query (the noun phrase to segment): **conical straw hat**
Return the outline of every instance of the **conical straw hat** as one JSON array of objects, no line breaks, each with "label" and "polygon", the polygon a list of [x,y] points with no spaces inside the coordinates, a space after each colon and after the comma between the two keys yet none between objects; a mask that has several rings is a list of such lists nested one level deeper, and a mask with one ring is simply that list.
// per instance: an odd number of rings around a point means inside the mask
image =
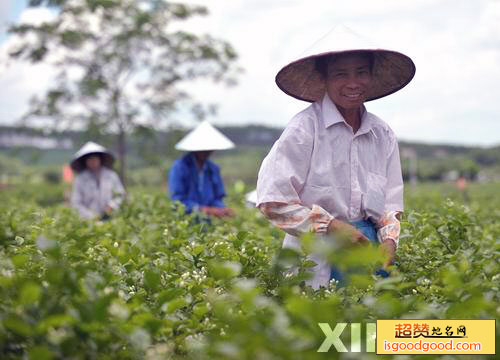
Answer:
[{"label": "conical straw hat", "polygon": [[176,144],[175,149],[183,151],[201,151],[224,150],[234,148],[234,143],[207,121],[203,121],[194,129],[190,132],[181,140]]},{"label": "conical straw hat", "polygon": [[76,172],[80,172],[84,170],[86,166],[82,161],[84,156],[91,154],[102,154],[103,159],[103,163],[102,165],[107,167],[111,169],[114,161],[114,157],[107,149],[100,145],[96,143],[92,142],[87,142],[81,149],[76,152],[70,164],[72,169]]},{"label": "conical straw hat", "polygon": [[333,31],[311,47],[300,59],[292,62],[281,69],[276,76],[276,82],[279,88],[287,94],[298,99],[310,102],[314,102],[322,99],[325,93],[324,81],[319,73],[315,68],[316,59],[325,56],[348,53],[359,53],[368,52],[373,53],[374,59],[372,75],[374,80],[366,101],[377,99],[393,93],[399,90],[409,83],[413,77],[416,69],[414,63],[408,56],[395,51],[383,49],[375,45],[370,41],[357,34],[345,26],[339,24]]}]

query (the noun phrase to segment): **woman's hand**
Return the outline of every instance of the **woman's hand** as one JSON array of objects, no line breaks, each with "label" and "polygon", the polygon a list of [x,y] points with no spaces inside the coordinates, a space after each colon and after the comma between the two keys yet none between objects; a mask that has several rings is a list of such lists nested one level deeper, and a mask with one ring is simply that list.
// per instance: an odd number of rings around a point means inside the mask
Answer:
[{"label": "woman's hand", "polygon": [[234,210],[230,208],[226,208],[206,207],[202,207],[200,210],[207,215],[221,218],[224,217],[230,217],[234,216]]},{"label": "woman's hand", "polygon": [[393,239],[387,239],[381,244],[381,248],[383,253],[386,258],[386,260],[384,263],[384,268],[388,268],[389,266],[393,265],[396,249],[396,245]]},{"label": "woman's hand", "polygon": [[351,239],[352,243],[356,244],[367,245],[370,243],[369,239],[353,226],[349,224],[336,219],[332,219],[328,227],[328,233],[333,233],[338,234],[347,238]]}]

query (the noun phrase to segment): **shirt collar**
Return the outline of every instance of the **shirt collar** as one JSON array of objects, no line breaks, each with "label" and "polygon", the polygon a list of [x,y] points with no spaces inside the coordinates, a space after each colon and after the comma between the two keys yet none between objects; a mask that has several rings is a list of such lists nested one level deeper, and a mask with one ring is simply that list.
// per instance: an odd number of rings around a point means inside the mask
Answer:
[{"label": "shirt collar", "polygon": [[[345,123],[346,125],[345,120],[334,103],[331,100],[326,92],[321,102],[322,109],[322,113],[323,121],[325,128],[327,128],[335,124],[340,123]],[[357,135],[361,135],[370,132],[376,139],[377,137],[374,130],[372,126],[372,122],[370,118],[369,114],[366,110],[365,106],[363,104],[362,108],[361,121],[361,126],[356,134]]]},{"label": "shirt collar", "polygon": [[339,111],[336,106],[331,100],[326,92],[321,103],[322,111],[322,115],[325,128],[327,128],[333,125],[338,123],[345,122],[344,118]]}]

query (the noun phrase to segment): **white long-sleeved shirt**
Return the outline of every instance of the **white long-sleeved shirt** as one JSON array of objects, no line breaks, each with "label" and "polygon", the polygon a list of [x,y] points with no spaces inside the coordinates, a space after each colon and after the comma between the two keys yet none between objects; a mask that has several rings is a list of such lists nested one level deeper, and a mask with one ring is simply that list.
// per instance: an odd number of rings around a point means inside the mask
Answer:
[{"label": "white long-sleeved shirt", "polygon": [[[322,100],[314,103],[294,117],[290,122],[263,162],[259,173],[257,187],[257,205],[261,208],[278,203],[304,207],[301,212],[312,211],[314,205],[319,207],[329,215],[344,221],[352,221],[369,218],[380,225],[388,215],[403,211],[403,183],[398,146],[394,134],[387,124],[377,117],[363,109],[360,128],[355,134],[326,93]],[[330,272],[326,262],[321,261],[315,269],[315,277],[310,284],[315,287],[328,284]],[[300,244],[295,234],[288,232],[284,240],[284,247],[300,248]]]},{"label": "white long-sleeved shirt", "polygon": [[105,213],[107,205],[116,210],[121,204],[125,195],[125,190],[117,174],[113,171],[105,167],[101,167],[98,177],[87,169],[76,176],[74,181],[71,198],[71,206],[77,210],[82,218],[88,219],[98,217]]}]

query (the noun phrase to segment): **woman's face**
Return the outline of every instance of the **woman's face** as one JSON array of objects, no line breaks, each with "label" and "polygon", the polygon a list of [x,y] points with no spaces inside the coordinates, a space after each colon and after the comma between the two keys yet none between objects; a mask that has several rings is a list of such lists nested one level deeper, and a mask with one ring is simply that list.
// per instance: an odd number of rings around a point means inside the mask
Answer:
[{"label": "woman's face", "polygon": [[210,156],[211,155],[213,151],[197,151],[193,153],[198,162],[204,163]]},{"label": "woman's face", "polygon": [[101,167],[101,160],[100,156],[96,155],[90,155],[90,156],[86,158],[85,162],[87,169],[88,169],[95,172],[96,171],[98,171]]},{"label": "woman's face", "polygon": [[332,101],[338,106],[347,110],[360,108],[362,104],[366,101],[372,82],[371,68],[369,59],[365,56],[358,54],[349,54],[341,56],[333,62],[329,62],[327,72],[328,74],[325,83],[326,87],[326,91]]}]

